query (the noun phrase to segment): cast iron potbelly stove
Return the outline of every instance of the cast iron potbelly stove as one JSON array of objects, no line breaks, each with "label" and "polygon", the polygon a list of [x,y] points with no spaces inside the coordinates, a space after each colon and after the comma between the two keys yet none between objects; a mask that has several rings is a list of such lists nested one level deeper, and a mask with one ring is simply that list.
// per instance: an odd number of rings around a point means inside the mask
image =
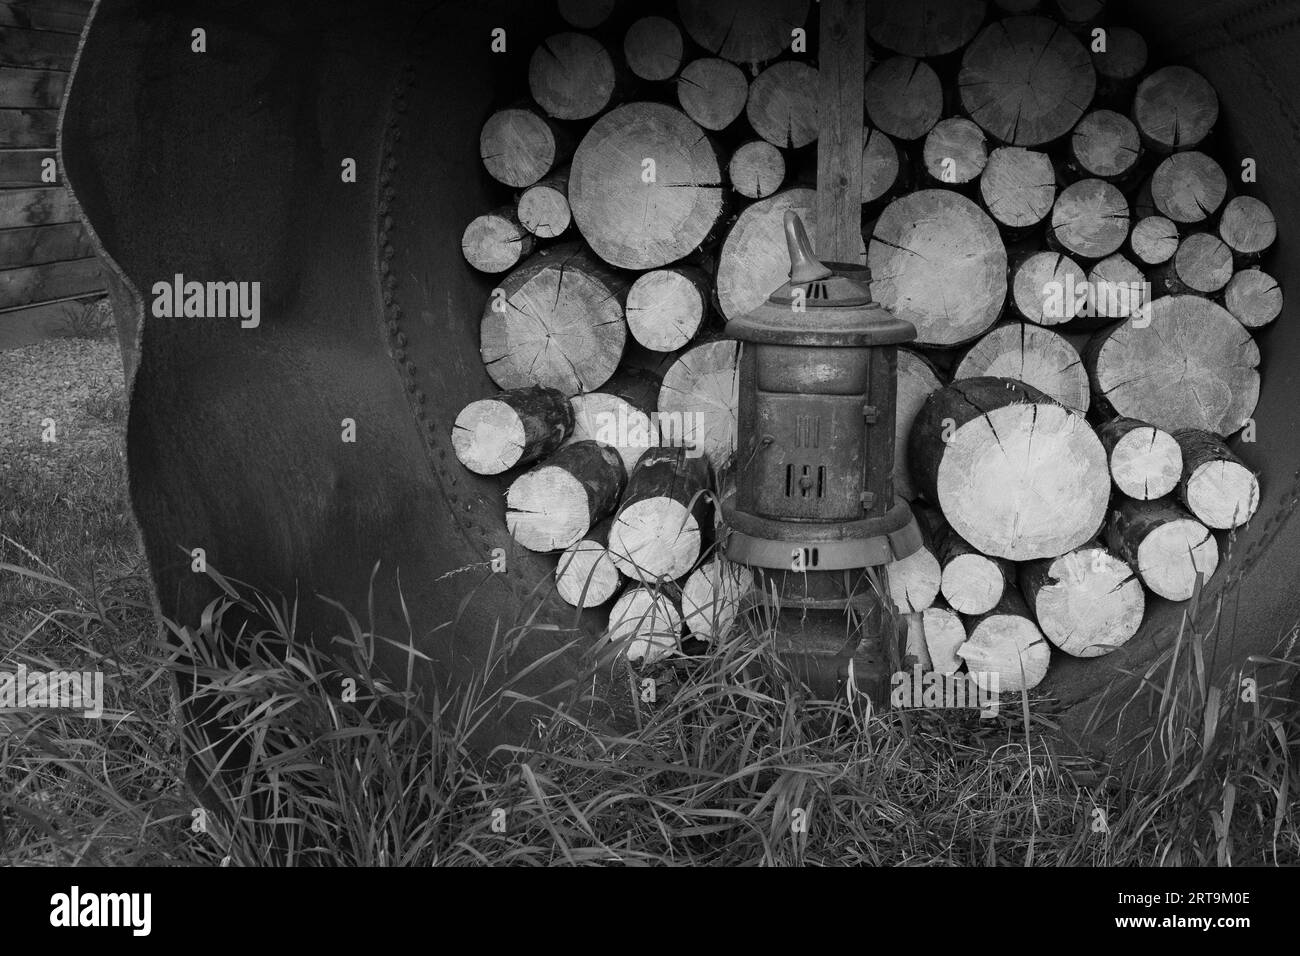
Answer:
[{"label": "cast iron potbelly stove", "polygon": [[907,503],[893,495],[897,346],[915,339],[916,329],[872,301],[865,266],[821,263],[813,255],[803,224],[794,212],[785,213],[785,229],[791,263],[790,278],[752,313],[728,323],[726,333],[744,343],[740,365],[736,489],[722,504],[727,558],[753,567],[766,604],[778,608],[777,647],[798,676],[817,694],[865,693],[878,703],[885,702],[897,634],[884,576],[876,570],[921,548],[922,538]]}]

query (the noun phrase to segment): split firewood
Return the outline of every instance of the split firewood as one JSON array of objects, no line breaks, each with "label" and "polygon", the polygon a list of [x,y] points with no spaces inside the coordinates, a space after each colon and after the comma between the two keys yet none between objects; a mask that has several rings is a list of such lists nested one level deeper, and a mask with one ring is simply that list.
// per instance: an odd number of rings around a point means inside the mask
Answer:
[{"label": "split firewood", "polygon": [[545,552],[565,549],[579,540],[597,523],[613,511],[623,490],[625,473],[621,459],[612,448],[593,441],[583,441],[567,445],[541,465],[516,479],[506,492],[506,524],[513,538],[522,546],[532,551]]},{"label": "split firewood", "polygon": [[554,388],[570,395],[599,388],[616,371],[628,333],[623,313],[628,281],[572,243],[559,245],[539,253],[503,278],[485,306],[481,328],[481,352],[488,374],[502,388],[509,389],[538,384]]},{"label": "split firewood", "polygon": [[912,57],[936,57],[958,50],[972,40],[984,20],[985,4],[982,0],[917,0],[911,3],[881,3],[867,5],[867,30],[872,41],[890,50]]},{"label": "split firewood", "polygon": [[567,603],[574,607],[587,608],[600,606],[613,598],[619,587],[620,575],[607,547],[609,530],[612,526],[612,519],[604,519],[578,541],[565,549],[558,561],[555,572],[557,594]]},{"label": "split firewood", "polygon": [[1157,595],[1175,601],[1189,600],[1193,595],[1199,574],[1207,581],[1217,568],[1219,559],[1218,543],[1208,529],[1180,505],[1168,498],[1155,501],[1141,502],[1124,499],[1113,513],[1107,528],[1107,543],[1110,549],[1137,571],[1148,588]]},{"label": "split firewood", "polygon": [[800,148],[814,142],[818,135],[818,100],[819,82],[817,69],[796,59],[776,62],[757,76],[750,85],[745,114],[753,130],[766,141],[780,148]]},{"label": "split firewood", "polygon": [[633,664],[651,665],[678,652],[682,621],[680,612],[670,596],[645,587],[633,586],[624,591],[611,608],[606,637],[610,644],[618,646],[620,654]]},{"label": "split firewood", "polygon": [[893,474],[895,494],[909,500],[917,496],[908,465],[908,439],[916,416],[927,398],[944,384],[934,364],[919,353],[905,348],[899,348],[897,355],[897,382],[894,469]]},{"label": "split firewood", "polygon": [[992,151],[980,180],[980,194],[985,207],[998,225],[1012,234],[1019,234],[1038,225],[1051,211],[1056,199],[1056,180],[1052,162],[1046,154],[1018,147],[1000,147]]},{"label": "split firewood", "polygon": [[1149,300],[1150,289],[1146,276],[1137,266],[1121,254],[1116,253],[1101,260],[1093,266],[1088,275],[1087,292],[1088,310],[1091,314],[1090,321],[1078,324],[1083,328],[1094,327],[1119,319],[1138,317]]},{"label": "split firewood", "polygon": [[1050,19],[1031,16],[1008,18],[985,27],[964,52],[957,82],[963,110],[995,140],[1014,146],[1032,146],[1049,143],[1063,137],[1075,126],[1092,100],[1097,82],[1088,51],[1077,39]]},{"label": "split firewood", "polygon": [[558,0],[559,14],[568,24],[578,29],[589,30],[601,25],[609,18],[615,8],[616,0]]},{"label": "split firewood", "polygon": [[1145,596],[1138,576],[1127,563],[1098,543],[1092,543],[1055,558],[1028,562],[1020,567],[1020,588],[1043,633],[1054,646],[1073,656],[1087,658],[1102,656],[1125,644],[1139,630],[1145,611]]},{"label": "split firewood", "polygon": [[1066,407],[1085,414],[1091,401],[1088,377],[1079,354],[1069,341],[1049,329],[1029,323],[1005,322],[996,326],[970,347],[954,371],[953,380],[986,377],[1010,378],[1032,386]]},{"label": "split firewood", "polygon": [[1140,154],[1140,138],[1136,127],[1130,119],[1115,111],[1099,109],[1085,115],[1073,131],[1070,148],[1072,158],[1084,175],[1110,181],[1121,180],[1134,171]]},{"label": "split firewood", "polygon": [[945,528],[936,539],[936,552],[941,570],[940,590],[944,599],[953,610],[966,615],[977,615],[989,612],[999,603],[1007,586],[1014,581],[1014,567],[1007,562],[981,553],[949,528]]},{"label": "split firewood", "polygon": [[575,396],[570,400],[574,422],[570,441],[595,440],[614,449],[620,456],[627,475],[631,474],[640,458],[648,449],[660,445],[660,440],[655,413],[659,381],[655,376],[643,370],[624,367],[598,391]]},{"label": "split firewood", "polygon": [[956,652],[965,660],[969,673],[996,679],[994,686],[999,692],[1029,690],[1037,686],[1046,675],[1050,659],[1050,646],[1017,591],[1008,587],[996,609],[969,621],[969,638]]},{"label": "split firewood", "polygon": [[1210,529],[1228,530],[1242,526],[1252,518],[1259,505],[1259,482],[1253,472],[1227,446],[1218,436],[1202,430],[1183,430],[1173,434],[1182,450],[1183,466],[1179,488],[1179,497],[1193,515]]},{"label": "split firewood", "polygon": [[887,205],[876,224],[867,253],[874,299],[917,328],[919,345],[957,345],[971,340],[986,332],[995,323],[1005,301],[1007,284],[1007,252],[995,225],[973,201],[949,189],[928,189],[906,195]]},{"label": "split firewood", "polygon": [[1269,274],[1257,268],[1248,268],[1235,273],[1225,289],[1224,303],[1229,312],[1246,328],[1257,328],[1267,325],[1280,315],[1283,303],[1282,291],[1276,280]]},{"label": "split firewood", "polygon": [[1247,331],[1224,308],[1201,296],[1177,295],[1154,299],[1143,314],[1143,322],[1123,322],[1096,335],[1083,353],[1096,399],[1103,399],[1117,414],[1151,423],[1170,432],[1186,428],[1201,428],[1226,437],[1240,429],[1253,412],[1259,396],[1259,350]]},{"label": "split firewood", "polygon": [[1090,540],[1102,525],[1111,487],[1104,448],[1082,415],[1065,408],[1036,389],[1010,379],[978,378],[956,381],[930,396],[913,425],[909,447],[913,480],[928,499],[939,505],[953,530],[983,554],[1017,561],[1057,556]]},{"label": "split firewood", "polygon": [[805,27],[810,5],[809,0],[678,0],[677,9],[687,33],[698,45],[713,54],[738,64],[753,65],[772,59],[790,47],[793,29]]},{"label": "split firewood", "polygon": [[572,160],[568,197],[577,226],[596,254],[613,266],[631,269],[652,269],[680,260],[710,236],[724,213],[724,191],[720,161],[716,148],[701,129],[681,111],[661,103],[639,102],[619,106],[597,120],[583,138]]},{"label": "split firewood", "polygon": [[614,99],[617,83],[616,71],[609,53],[601,43],[589,35],[572,32],[554,34],[544,40],[534,52],[530,60],[528,78],[530,91],[533,98],[548,116],[562,120],[580,120],[592,118],[605,110]]},{"label": "split firewood", "polygon": [[956,673],[964,663],[957,650],[967,641],[966,627],[958,613],[939,600],[922,614],[925,643],[931,662],[931,667],[935,672],[948,675]]},{"label": "split firewood", "polygon": [[718,472],[725,470],[735,450],[739,378],[739,343],[730,339],[717,339],[693,346],[682,353],[664,375],[658,401],[661,440],[666,444],[681,443],[695,455],[705,455]]},{"label": "split firewood", "polygon": [[623,45],[625,60],[630,70],[635,76],[648,81],[665,81],[675,76],[682,65],[684,45],[681,32],[674,22],[659,16],[648,16],[637,20],[628,28]]},{"label": "split firewood", "polygon": [[1098,436],[1107,452],[1112,480],[1121,493],[1135,500],[1152,500],[1168,494],[1175,488],[1182,473],[1183,459],[1179,444],[1169,432],[1135,419],[1117,417],[1099,427]]},{"label": "split firewood", "polygon": [[1261,254],[1273,244],[1277,234],[1276,221],[1270,206],[1255,198],[1247,196],[1236,196],[1224,206],[1219,225],[1219,234],[1233,252],[1242,257],[1254,257]]},{"label": "split firewood", "polygon": [[533,463],[559,449],[574,428],[573,411],[567,398],[557,390],[536,386],[503,392],[468,404],[457,416],[451,435],[454,452],[461,463],[476,474],[497,475],[517,466]]},{"label": "split firewood", "polygon": [[681,266],[644,272],[633,284],[627,296],[626,319],[631,336],[644,347],[659,352],[671,352],[686,346],[701,330],[708,311],[711,293],[710,284],[704,272],[698,268]]},{"label": "split firewood", "polygon": [[1153,286],[1158,293],[1177,294],[1189,293],[1210,296],[1225,288],[1233,273],[1233,251],[1218,237],[1208,232],[1196,232],[1185,237],[1180,243],[1172,261],[1152,271]]},{"label": "split firewood", "polygon": [[518,220],[527,231],[541,239],[555,239],[567,230],[573,219],[568,199],[569,167],[565,166],[525,189],[520,195],[517,206]]},{"label": "split firewood", "polygon": [[970,120],[958,116],[939,121],[926,136],[923,153],[926,171],[935,182],[947,185],[964,185],[977,179],[985,169],[989,158],[986,138],[979,126]]},{"label": "split firewood", "polygon": [[785,160],[780,150],[764,139],[745,142],[734,152],[728,166],[728,177],[733,189],[745,198],[760,199],[776,194],[785,178],[786,170]]},{"label": "split firewood", "polygon": [[1137,260],[1146,266],[1157,266],[1172,260],[1180,241],[1177,225],[1163,216],[1156,215],[1142,218],[1135,223],[1129,238],[1129,247]]},{"label": "split firewood", "polygon": [[902,614],[920,613],[932,605],[939,592],[941,573],[939,564],[930,546],[926,544],[908,556],[889,562],[886,566],[890,597],[896,611]]},{"label": "split firewood", "polygon": [[1214,215],[1223,203],[1227,192],[1226,176],[1221,166],[1202,152],[1177,152],[1162,161],[1153,174],[1151,180],[1151,193],[1154,206],[1159,213],[1177,223],[1187,225],[1202,223]]},{"label": "split firewood", "polygon": [[478,216],[469,223],[462,236],[461,248],[467,262],[480,271],[492,274],[508,271],[533,252],[535,244],[534,237],[525,230],[510,207],[503,208]]},{"label": "split firewood", "polygon": [[1207,137],[1218,119],[1218,99],[1214,89],[1199,73],[1185,66],[1173,65],[1159,69],[1142,80],[1135,95],[1132,114],[1145,144],[1158,151],[1166,153],[1193,149]]},{"label": "split firewood", "polygon": [[635,581],[653,582],[662,579],[674,580],[687,575],[700,556],[704,536],[710,529],[710,502],[707,492],[708,470],[704,459],[690,456],[685,448],[660,447],[645,452],[632,474],[609,536],[609,550],[620,571]]},{"label": "split firewood", "polygon": [[497,181],[513,188],[524,188],[534,184],[573,153],[572,138],[556,124],[532,108],[513,107],[495,112],[488,118],[480,134],[480,156],[487,171]]},{"label": "split firewood", "polygon": [[1105,50],[1093,50],[1091,54],[1098,81],[1097,98],[1119,102],[1131,97],[1139,77],[1146,67],[1148,55],[1147,45],[1143,37],[1135,30],[1125,27],[1107,27],[1104,34]]},{"label": "split firewood", "polygon": [[1086,301],[1086,277],[1083,269],[1068,256],[1051,250],[1044,250],[1032,254],[1020,262],[1013,270],[1011,301],[1017,312],[1027,320],[1041,326],[1053,326],[1073,321]]},{"label": "split firewood", "polygon": [[864,94],[866,111],[872,126],[895,138],[906,141],[918,140],[927,135],[941,117],[943,110],[943,91],[937,74],[926,62],[903,56],[887,58],[872,66],[866,76]]},{"label": "split firewood", "polygon": [[904,614],[900,616],[899,628],[903,636],[903,649],[902,670],[909,671],[919,668],[921,672],[928,673],[934,669],[926,640],[924,628],[924,612]]},{"label": "split firewood", "polygon": [[727,638],[754,586],[754,574],[748,567],[718,557],[701,566],[690,574],[682,588],[682,609],[685,626],[694,638],[712,643]]},{"label": "split firewood", "polygon": [[719,310],[725,319],[730,320],[746,315],[763,302],[788,279],[790,264],[784,229],[784,213],[791,210],[799,215],[811,236],[816,234],[816,192],[810,189],[796,188],[786,190],[752,204],[743,209],[723,240],[719,251],[715,289]]},{"label": "split firewood", "polygon": [[724,59],[713,57],[695,59],[683,68],[677,80],[678,101],[685,113],[706,131],[720,131],[731,125],[744,111],[749,92],[749,82],[740,67]]},{"label": "split firewood", "polygon": [[1060,193],[1052,210],[1050,238],[1056,246],[1083,259],[1101,259],[1119,250],[1128,237],[1130,220],[1129,205],[1123,193],[1114,185],[1099,179],[1084,179],[1070,185]]},{"label": "split firewood", "polygon": [[869,204],[885,198],[899,186],[905,174],[905,164],[897,146],[887,134],[877,129],[868,128],[864,131],[862,204]]}]

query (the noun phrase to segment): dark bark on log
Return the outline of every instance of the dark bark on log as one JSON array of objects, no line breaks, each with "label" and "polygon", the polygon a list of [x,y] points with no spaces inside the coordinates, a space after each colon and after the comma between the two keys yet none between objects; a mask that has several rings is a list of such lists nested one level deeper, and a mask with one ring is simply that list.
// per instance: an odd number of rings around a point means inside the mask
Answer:
[{"label": "dark bark on log", "polygon": [[560,448],[574,428],[574,416],[569,400],[558,390],[534,386],[505,392],[469,404],[458,414],[452,433],[453,450],[462,464],[476,474],[493,475],[539,460]]},{"label": "dark bark on log", "polygon": [[1259,506],[1259,483],[1253,472],[1217,436],[1203,430],[1183,430],[1175,433],[1174,437],[1182,451],[1183,466],[1179,486],[1179,498],[1193,515],[1209,528],[1227,530],[1242,526],[1252,518]]},{"label": "dark bark on log", "polygon": [[1169,498],[1148,502],[1123,500],[1112,515],[1107,528],[1107,543],[1111,549],[1137,571],[1148,588],[1156,594],[1169,600],[1182,601],[1192,597],[1198,572],[1208,581],[1217,567],[1219,558],[1217,542],[1208,529],[1181,506]]},{"label": "dark bark on log", "polygon": [[676,580],[688,574],[698,560],[711,526],[709,519],[711,505],[707,491],[708,469],[705,459],[690,457],[684,448],[657,448],[643,455],[631,477],[610,534],[610,551],[621,572],[636,581]]},{"label": "dark bark on log", "polygon": [[593,441],[583,441],[567,445],[540,466],[517,478],[506,491],[507,527],[517,542],[529,550],[543,552],[565,549],[577,541],[617,506],[624,484],[624,471],[621,460],[613,449]]}]

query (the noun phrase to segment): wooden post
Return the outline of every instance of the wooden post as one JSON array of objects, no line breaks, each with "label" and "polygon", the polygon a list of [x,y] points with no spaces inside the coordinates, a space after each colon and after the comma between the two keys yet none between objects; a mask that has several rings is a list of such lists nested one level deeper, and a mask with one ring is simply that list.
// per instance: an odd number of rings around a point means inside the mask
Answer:
[{"label": "wooden post", "polygon": [[818,109],[820,127],[818,141],[816,252],[823,261],[857,262],[862,247],[861,217],[864,86],[867,60],[866,41],[866,4],[860,0],[821,0],[820,7],[820,93]]}]

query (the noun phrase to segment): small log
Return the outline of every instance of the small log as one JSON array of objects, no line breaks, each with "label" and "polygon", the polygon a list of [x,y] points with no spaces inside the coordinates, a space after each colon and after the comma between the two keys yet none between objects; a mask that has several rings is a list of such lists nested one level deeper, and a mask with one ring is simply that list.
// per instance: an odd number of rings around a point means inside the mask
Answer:
[{"label": "small log", "polygon": [[513,107],[495,112],[488,119],[480,132],[480,156],[488,173],[499,182],[516,189],[524,188],[538,181],[573,152],[572,138],[557,125],[532,108]]},{"label": "small log", "polygon": [[1244,525],[1253,517],[1259,505],[1259,482],[1253,472],[1227,446],[1218,436],[1202,430],[1182,430],[1173,435],[1182,451],[1183,466],[1179,487],[1179,496],[1193,516],[1211,529],[1228,530]]},{"label": "small log", "polygon": [[1093,266],[1088,275],[1088,317],[1098,320],[1089,325],[1104,324],[1111,321],[1140,316],[1151,295],[1150,284],[1141,269],[1118,252],[1101,260]]},{"label": "small log", "polygon": [[985,4],[982,0],[917,0],[911,3],[874,3],[867,6],[867,27],[869,37],[878,45],[910,57],[936,57],[955,51],[969,43],[976,34],[984,20]]},{"label": "small log", "polygon": [[1256,267],[1237,271],[1229,282],[1224,293],[1224,304],[1228,311],[1246,328],[1261,328],[1274,320],[1282,313],[1283,295],[1279,284],[1272,276]]},{"label": "small log", "polygon": [[729,339],[718,339],[693,346],[682,353],[664,375],[658,401],[661,440],[665,445],[681,444],[693,455],[705,455],[718,472],[725,470],[735,450],[738,400],[738,379],[739,343]]},{"label": "small log", "polygon": [[624,56],[630,71],[639,78],[653,82],[670,80],[682,66],[684,45],[681,32],[675,23],[661,16],[648,16],[637,20],[628,28],[623,44]]},{"label": "small log", "polygon": [[1107,27],[1105,31],[1105,49],[1091,51],[1093,64],[1097,74],[1098,85],[1097,90],[1098,98],[1118,102],[1130,97],[1135,89],[1138,78],[1146,68],[1148,53],[1146,41],[1137,31],[1126,27]]},{"label": "small log", "polygon": [[1129,247],[1136,259],[1145,266],[1157,266],[1172,260],[1180,241],[1177,226],[1164,216],[1155,215],[1142,218],[1135,223],[1129,238]]},{"label": "small log", "polygon": [[909,57],[899,56],[883,60],[871,67],[866,77],[864,93],[866,111],[872,126],[891,136],[904,141],[918,140],[927,135],[941,117],[943,109],[943,92],[938,76],[927,63]]},{"label": "small log", "polygon": [[933,670],[942,674],[955,674],[964,662],[957,652],[967,639],[966,627],[958,613],[939,601],[924,611],[922,617],[925,642]]},{"label": "small log", "polygon": [[518,219],[524,229],[541,239],[554,239],[563,234],[573,221],[568,198],[569,167],[565,166],[524,190],[519,197],[517,208]]},{"label": "small log", "polygon": [[913,484],[908,463],[908,440],[915,418],[927,398],[944,384],[935,366],[921,354],[906,348],[899,348],[897,356],[897,386],[894,469],[893,473],[895,493],[909,500],[915,498],[918,493]]},{"label": "small log", "polygon": [[1029,323],[1005,322],[999,324],[970,347],[954,371],[953,380],[980,378],[989,376],[1014,379],[1037,389],[1066,407],[1082,414],[1087,412],[1090,402],[1089,380],[1079,353],[1064,337],[1046,328]]},{"label": "small log", "polygon": [[926,136],[923,153],[926,171],[935,182],[947,185],[965,185],[979,177],[988,163],[988,145],[983,131],[972,121],[958,116],[939,121]]},{"label": "small log", "polygon": [[773,59],[791,46],[793,29],[805,27],[810,5],[809,0],[678,0],[677,8],[684,27],[691,39],[710,53],[735,63],[752,65]]},{"label": "small log", "polygon": [[997,681],[993,686],[1000,692],[1030,690],[1037,686],[1046,675],[1050,660],[1050,647],[1018,592],[1008,587],[996,609],[969,621],[969,639],[956,652],[965,660],[969,673],[984,674]]},{"label": "small log", "polygon": [[818,136],[818,70],[796,59],[776,62],[757,76],[750,86],[745,115],[754,131],[767,142],[782,148],[800,148],[814,142]]},{"label": "small log", "polygon": [[1174,65],[1162,68],[1149,75],[1139,84],[1133,103],[1133,117],[1144,142],[1148,147],[1163,153],[1194,149],[1208,136],[1218,119],[1218,99],[1214,89],[1199,73],[1185,66]]},{"label": "small log", "polygon": [[617,505],[624,486],[624,468],[614,449],[593,441],[581,441],[564,447],[542,465],[517,478],[506,492],[506,524],[513,538],[522,546],[532,551],[545,552],[565,549],[577,542],[598,522],[612,512]]},{"label": "small log", "polygon": [[749,82],[740,67],[724,59],[713,57],[695,59],[684,67],[677,79],[677,96],[683,111],[702,128],[709,131],[720,131],[731,125],[744,111],[749,92]]},{"label": "small log", "polygon": [[562,600],[574,607],[587,608],[600,606],[613,598],[619,587],[620,575],[607,547],[609,530],[612,526],[612,519],[605,519],[589,531],[582,539],[565,549],[558,561],[555,572],[556,590]]},{"label": "small log", "polygon": [[1225,436],[1237,432],[1251,415],[1259,397],[1259,350],[1247,331],[1224,308],[1201,296],[1177,295],[1154,299],[1143,314],[1143,322],[1123,322],[1096,335],[1084,353],[1095,397],[1106,402],[1117,414],[1145,421],[1172,432],[1184,428],[1200,428]]},{"label": "small log", "polygon": [[657,382],[654,376],[641,370],[625,368],[619,371],[600,391],[574,396],[570,401],[573,412],[574,424],[570,441],[595,440],[614,449],[623,463],[626,475],[630,475],[640,458],[647,450],[660,444],[655,409]]},{"label": "small log", "polygon": [[711,527],[708,520],[710,504],[707,492],[708,470],[704,459],[691,457],[684,448],[660,447],[644,453],[632,475],[609,536],[609,549],[619,571],[636,581],[650,582],[662,579],[676,580],[688,574],[700,556],[703,536]]},{"label": "small log", "polygon": [[681,615],[671,596],[643,587],[630,587],[621,594],[611,609],[606,634],[607,639],[611,644],[619,646],[619,653],[631,663],[649,666],[677,653],[682,625]]},{"label": "small log", "polygon": [[1090,658],[1105,655],[1126,643],[1139,630],[1145,611],[1145,595],[1137,575],[1128,564],[1100,544],[1093,543],[1056,558],[1028,562],[1020,567],[1020,588],[1044,635],[1053,645],[1071,656]]},{"label": "small log", "polygon": [[761,199],[775,194],[779,189],[786,175],[785,159],[779,149],[764,140],[755,140],[742,144],[733,154],[728,167],[728,175],[733,189],[746,198]]},{"label": "small log", "polygon": [[1068,256],[1054,251],[1044,250],[1032,254],[1020,262],[1013,271],[1012,286],[1012,305],[1027,321],[1043,326],[1060,325],[1076,318],[1086,300],[1087,281],[1083,269]]},{"label": "small log", "polygon": [[1096,79],[1089,53],[1078,40],[1046,17],[1026,16],[1002,20],[985,27],[964,52],[957,86],[964,111],[994,139],[1012,146],[1035,146],[1056,141],[1073,129],[1094,97]]},{"label": "small log", "polygon": [[565,32],[550,36],[539,45],[530,58],[528,79],[531,95],[548,116],[563,120],[580,120],[592,118],[606,109],[614,99],[617,78],[613,62],[606,48],[593,37],[581,33]]},{"label": "small log", "polygon": [[786,190],[752,204],[743,209],[726,235],[719,250],[716,280],[716,294],[719,310],[725,319],[731,320],[747,314],[767,300],[768,296],[788,279],[790,265],[784,230],[784,214],[787,210],[796,212],[803,221],[810,235],[816,235],[816,194],[812,189],[798,188]]},{"label": "small log", "polygon": [[724,191],[719,155],[702,130],[681,111],[659,103],[641,102],[619,106],[596,121],[581,142],[573,158],[569,186],[569,199],[576,225],[597,255],[614,266],[631,269],[652,269],[674,262],[689,254],[710,236],[723,214]]},{"label": "small log", "polygon": [[1242,257],[1258,257],[1274,243],[1277,234],[1276,221],[1270,206],[1251,196],[1237,196],[1227,202],[1223,209],[1219,225],[1219,234],[1233,252]]},{"label": "small log", "polygon": [[629,330],[634,339],[644,347],[659,352],[671,352],[686,346],[701,330],[708,312],[711,290],[708,278],[702,270],[692,267],[673,267],[645,272],[633,284],[627,297],[626,316]]},{"label": "small log", "polygon": [[1227,193],[1227,178],[1221,166],[1203,153],[1194,151],[1176,153],[1163,160],[1152,175],[1151,192],[1154,207],[1162,215],[1177,223],[1186,225],[1203,223],[1219,210]]},{"label": "small log", "polygon": [[1083,179],[1069,186],[1060,193],[1052,210],[1050,237],[1057,246],[1083,259],[1101,259],[1118,251],[1128,237],[1130,220],[1128,203],[1122,192],[1113,184],[1097,179]]},{"label": "small log", "polygon": [[1014,580],[1014,568],[1006,562],[981,553],[948,527],[938,537],[936,548],[941,570],[941,592],[944,599],[953,610],[965,615],[977,615],[989,612],[1000,602],[1008,584]]},{"label": "small log", "polygon": [[1017,147],[1001,147],[993,150],[980,180],[980,192],[985,207],[998,225],[1013,234],[1025,231],[1041,223],[1052,209],[1056,198],[1055,174],[1051,160],[1046,154]]},{"label": "small log", "polygon": [[556,388],[567,395],[597,389],[608,380],[618,366],[628,334],[623,310],[628,282],[574,244],[562,244],[537,254],[503,278],[485,305],[481,327],[481,354],[488,374],[503,390],[538,384]]},{"label": "small log", "polygon": [[997,319],[1007,295],[1007,252],[995,225],[975,203],[952,190],[932,189],[912,193],[892,202],[878,219],[868,250],[868,264],[871,271],[873,298],[918,329],[918,345],[957,345],[971,340],[986,332]]},{"label": "small log", "polygon": [[1182,472],[1183,460],[1179,445],[1170,432],[1131,418],[1117,417],[1099,427],[1098,436],[1106,450],[1112,479],[1119,492],[1135,500],[1152,500],[1168,494],[1176,487]]},{"label": "small log", "polygon": [[1185,237],[1180,244],[1172,262],[1153,271],[1152,276],[1158,291],[1168,294],[1194,293],[1207,296],[1218,292],[1224,288],[1233,275],[1233,252],[1218,236],[1205,232],[1196,232]]},{"label": "small log", "polygon": [[517,466],[532,463],[558,450],[574,429],[574,415],[568,399],[558,390],[534,386],[504,392],[469,404],[457,415],[451,435],[454,452],[461,463],[476,474],[497,475]]},{"label": "small log", "polygon": [[1135,170],[1141,151],[1140,138],[1136,127],[1130,119],[1113,110],[1099,109],[1086,114],[1075,128],[1070,141],[1071,158],[1084,175],[1114,182],[1122,180]]},{"label": "small log", "polygon": [[690,573],[682,589],[682,608],[685,625],[692,637],[711,643],[725,639],[735,624],[754,585],[754,574],[748,567],[717,557]]},{"label": "small log", "polygon": [[1107,543],[1110,549],[1137,571],[1148,588],[1157,595],[1175,601],[1183,601],[1193,597],[1198,573],[1208,580],[1217,568],[1219,559],[1218,544],[1210,531],[1179,504],[1168,498],[1143,502],[1124,499],[1113,513],[1107,528]]},{"label": "small log", "polygon": [[896,611],[902,614],[920,613],[932,605],[939,592],[941,573],[939,563],[930,547],[924,545],[909,556],[889,562],[886,566],[890,597]]},{"label": "small log", "polygon": [[578,29],[589,30],[599,26],[607,21],[615,8],[616,0],[558,0],[558,8],[560,16],[566,23]]},{"label": "small log", "polygon": [[904,163],[897,146],[889,136],[878,129],[869,128],[864,131],[862,190],[862,201],[864,205],[884,199],[899,186],[904,176]]},{"label": "small log", "polygon": [[477,270],[491,274],[506,272],[515,267],[523,259],[532,254],[535,244],[534,238],[524,228],[510,207],[503,208],[475,217],[463,231],[461,247],[466,261]]},{"label": "small log", "polygon": [[978,378],[956,381],[931,395],[913,425],[909,446],[913,479],[926,498],[939,505],[953,530],[983,554],[1017,561],[1057,556],[1090,540],[1102,525],[1111,487],[1104,448],[1082,416],[1061,406],[1036,389],[1010,379]]}]

